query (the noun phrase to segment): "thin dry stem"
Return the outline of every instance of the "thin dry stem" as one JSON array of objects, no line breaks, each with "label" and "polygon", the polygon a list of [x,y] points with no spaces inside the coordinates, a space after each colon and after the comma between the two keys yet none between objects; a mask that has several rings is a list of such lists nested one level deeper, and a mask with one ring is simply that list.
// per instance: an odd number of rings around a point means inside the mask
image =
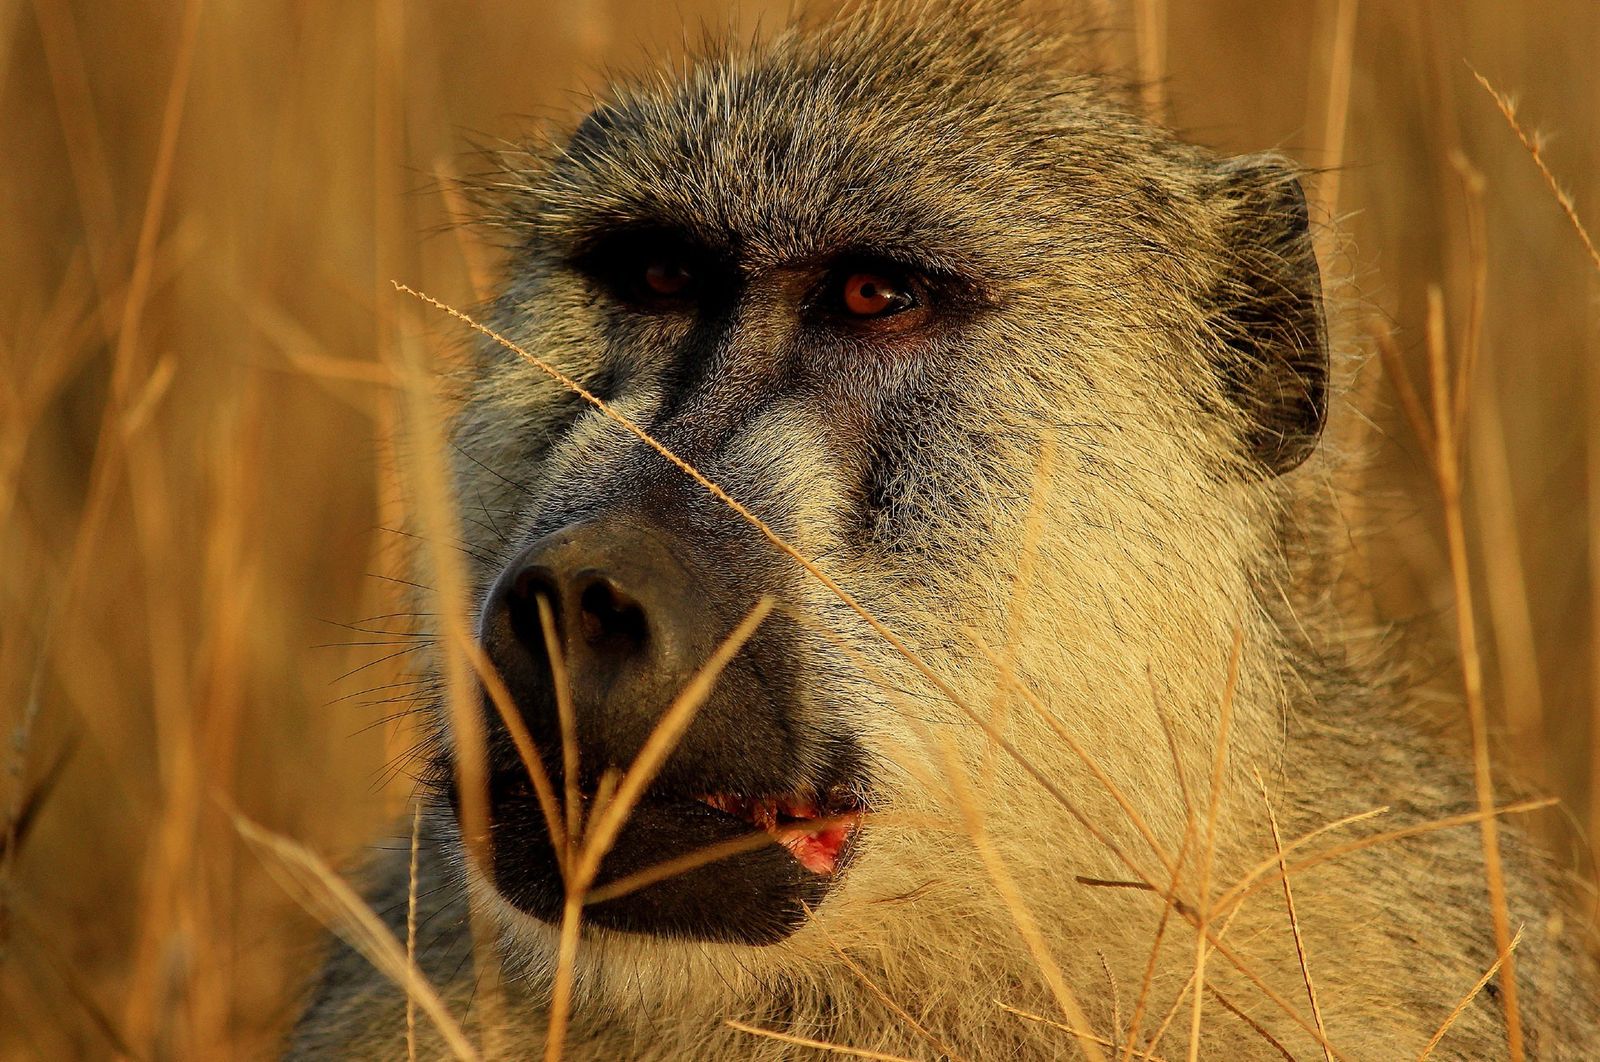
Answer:
[{"label": "thin dry stem", "polygon": [[[1232,1002],[1213,986],[1208,985],[1207,989],[1219,1004],[1246,1024],[1272,1047],[1288,1062],[1295,1062],[1294,1058],[1284,1045],[1263,1026],[1243,1010]],[[1328,1049],[1324,1043],[1323,1047],[1325,1054]]]},{"label": "thin dry stem", "polygon": [[[684,855],[663,861],[599,887],[588,890],[585,896],[585,905],[604,903],[698,868],[733,856],[780,843],[772,834],[763,829],[702,847]],[[812,819],[808,828],[822,830],[841,825],[877,821],[877,817],[852,814]]]},{"label": "thin dry stem", "polygon": [[[1483,975],[1456,1005],[1430,1039],[1418,1057],[1418,1062],[1426,1062],[1453,1025],[1476,997],[1495,976],[1502,967],[1504,956],[1498,956]],[[1520,926],[1511,944],[1511,950],[1515,950],[1522,938],[1523,930]]]},{"label": "thin dry stem", "polygon": [[1135,32],[1139,74],[1141,100],[1147,117],[1158,123],[1165,121],[1168,35],[1167,24],[1167,10],[1165,0],[1135,0]]},{"label": "thin dry stem", "polygon": [[[1182,1009],[1184,1000],[1189,997],[1197,982],[1198,969],[1191,969],[1188,977],[1181,988],[1174,996],[1171,1004],[1146,1045],[1146,1050],[1153,1051],[1159,1047],[1167,1031]],[[1228,932],[1238,913],[1237,909],[1230,911],[1215,935],[1214,942],[1219,942]],[[1178,904],[1169,904],[1170,909],[1181,910]]]},{"label": "thin dry stem", "polygon": [[1486,877],[1497,950],[1502,959],[1500,978],[1511,1062],[1522,1062],[1525,1056],[1514,959],[1509,950],[1512,938],[1501,858],[1498,818],[1492,814],[1495,806],[1487,717],[1483,695],[1482,666],[1478,651],[1462,505],[1459,444],[1455,429],[1455,417],[1450,405],[1450,374],[1446,346],[1442,295],[1436,287],[1429,290],[1429,362],[1434,404],[1438,484],[1443,504],[1456,609],[1458,643],[1472,742],[1475,788],[1482,817],[1480,825]]},{"label": "thin dry stem", "polygon": [[1370,322],[1368,330],[1378,352],[1386,374],[1392,381],[1415,440],[1421,448],[1430,468],[1436,467],[1435,442],[1430,420],[1420,397],[1404,366],[1403,356],[1392,334],[1388,328],[1376,322]]},{"label": "thin dry stem", "polygon": [[712,654],[665,711],[619,784],[615,795],[584,836],[578,876],[584,887],[592,880],[600,862],[613,843],[624,822],[690,724],[720,675],[772,611],[776,599],[764,595]]},{"label": "thin dry stem", "polygon": [[1107,1062],[1099,1044],[1107,1042],[1094,1034],[1080,1003],[1070,988],[1020,890],[987,835],[981,812],[972,793],[957,752],[946,740],[942,747],[952,794],[966,824],[969,836],[995,887],[1011,916],[1017,930],[1073,1032],[1079,1037],[1082,1049],[1092,1062]]},{"label": "thin dry stem", "polygon": [[569,861],[567,832],[563,824],[561,809],[541,756],[523,718],[502,678],[477,641],[468,641],[462,647],[496,711],[511,737],[521,762],[530,780],[550,837],[559,867],[564,876]]},{"label": "thin dry stem", "polygon": [[727,1026],[742,1032],[775,1040],[797,1046],[838,1054],[884,1062],[916,1062],[916,1060],[897,1055],[822,1041],[758,1027],[731,1019],[724,1022]]},{"label": "thin dry stem", "polygon": [[1580,218],[1571,195],[1564,190],[1545,160],[1539,143],[1525,131],[1517,118],[1515,106],[1509,98],[1501,93],[1481,74],[1474,70],[1473,74],[1477,81],[1491,96],[1508,124],[1532,159],[1571,226],[1578,235],[1589,258],[1596,270],[1600,272],[1600,252]]},{"label": "thin dry stem", "polygon": [[[1359,5],[1358,0],[1338,0],[1328,52],[1329,72],[1326,94],[1321,145],[1322,165],[1327,168],[1319,183],[1318,205],[1320,218],[1331,221],[1338,208],[1342,170],[1345,159],[1345,144],[1354,61],[1355,30]],[[1327,242],[1334,230],[1331,225],[1318,231],[1323,245],[1319,248],[1325,259],[1331,249]]]},{"label": "thin dry stem", "polygon": [[559,1062],[563,1052],[569,1020],[583,902],[581,893],[574,889],[569,877],[567,895],[564,902],[558,945],[555,976],[553,980],[544,1054],[545,1062]]},{"label": "thin dry stem", "polygon": [[[1287,869],[1287,864],[1278,823],[1264,780],[1257,770],[1255,776],[1267,814],[1275,851],[1281,872],[1285,905],[1296,950],[1297,958],[1315,1023],[1326,1041],[1326,1029],[1311,973]],[[1332,1062],[1332,1057],[1324,1043],[1323,1049],[1325,1060]]]},{"label": "thin dry stem", "polygon": [[473,215],[465,197],[451,155],[443,154],[434,159],[433,169],[456,242],[457,247],[474,296],[481,305],[493,300],[496,290],[495,272],[481,243],[476,240],[468,222]]},{"label": "thin dry stem", "polygon": [[776,602],[765,595],[727,636],[664,711],[616,789],[616,794],[592,816],[579,846],[573,852],[571,872],[565,880],[566,888],[544,1056],[546,1062],[558,1062],[561,1056],[570,1015],[571,996],[582,912],[588,889],[627,818],[703,704],[718,677],[770,613]]},{"label": "thin dry stem", "polygon": [[[563,777],[563,805],[565,812],[565,835],[569,843],[575,843],[582,829],[581,804],[578,788],[580,768],[575,710],[571,698],[570,680],[568,675],[551,605],[543,594],[535,594],[542,635],[547,653],[560,730]],[[569,847],[564,862],[570,865],[576,856]]]},{"label": "thin dry stem", "polygon": [[455,1058],[471,1061],[479,1057],[440,997],[370,906],[319,858],[296,841],[263,828],[235,811],[230,816],[239,833],[263,859],[269,870],[277,870],[292,896],[405,992],[432,1021]]},{"label": "thin dry stem", "polygon": [[[1243,644],[1243,629],[1235,628],[1228,664],[1227,677],[1221,701],[1214,759],[1210,781],[1209,800],[1205,825],[1205,842],[1201,854],[1199,888],[1199,916],[1202,927],[1207,925],[1212,915],[1210,890],[1212,869],[1216,850],[1216,831],[1226,768],[1229,736]],[[1198,1061],[1205,980],[1205,968],[1208,955],[1206,934],[1201,932],[1196,941],[1194,1002],[1192,1007],[1189,1043],[1189,1061]],[[1319,1025],[1317,1032],[1326,1049],[1326,1040]]]},{"label": "thin dry stem", "polygon": [[1134,1057],[1156,971],[1163,939],[1172,914],[1179,904],[1177,897],[1182,874],[1194,835],[1192,808],[1187,810],[1184,837],[1174,864],[1161,912],[1151,946],[1138,995],[1121,1056],[1123,1062],[1130,1062]]},{"label": "thin dry stem", "polygon": [[[996,1004],[1003,1010],[1025,1020],[1049,1026],[1069,1034],[1081,1041],[1090,1040],[1102,1046],[1115,1048],[1117,1045],[1112,1041],[1096,1036],[1092,1036],[1056,1020],[1024,1010],[996,999]],[[1165,1062],[1159,1056],[1143,1051],[1134,1051],[1127,1057],[1149,1060],[1149,1062]]]},{"label": "thin dry stem", "polygon": [[[1557,798],[1540,798],[1516,802],[1487,811],[1467,812],[1377,834],[1322,851],[1288,866],[1287,875],[1299,874],[1346,855],[1405,839],[1460,826],[1480,823],[1485,817],[1527,813],[1558,805]],[[1218,910],[1225,910],[1242,902],[1277,881],[1281,875],[1271,873],[1278,863],[1275,855],[1255,868],[1222,896],[1216,905]],[[1367,812],[1341,820],[1316,832],[1367,818],[1387,810],[1386,808]],[[1307,839],[1287,845],[1286,851],[1292,851]]]},{"label": "thin dry stem", "polygon": [[[418,803],[414,806],[408,867],[406,936],[406,963],[411,969],[416,969],[417,895],[418,860],[422,806]],[[405,1004],[406,1041],[408,1062],[416,1062],[415,998],[407,992]]]}]

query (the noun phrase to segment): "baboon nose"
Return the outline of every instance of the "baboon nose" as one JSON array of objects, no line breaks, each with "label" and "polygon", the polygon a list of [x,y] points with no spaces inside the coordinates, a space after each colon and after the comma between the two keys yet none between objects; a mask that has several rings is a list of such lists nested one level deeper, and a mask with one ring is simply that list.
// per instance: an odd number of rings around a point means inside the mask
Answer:
[{"label": "baboon nose", "polygon": [[[611,759],[629,757],[659,712],[711,651],[721,628],[708,609],[704,590],[657,535],[605,521],[571,527],[537,540],[503,570],[485,602],[480,622],[482,644],[534,735],[555,736],[554,682],[566,681],[576,710],[582,743]],[[552,637],[566,674],[558,679],[551,665]],[[541,617],[540,601],[549,608],[550,631]]]},{"label": "baboon nose", "polygon": [[551,614],[552,630],[564,647],[581,638],[581,655],[616,664],[645,651],[651,630],[645,607],[614,573],[590,567],[569,575],[547,563],[533,562],[514,574],[504,603],[510,624],[521,647],[538,655],[547,651],[547,637],[537,604],[542,597]]}]

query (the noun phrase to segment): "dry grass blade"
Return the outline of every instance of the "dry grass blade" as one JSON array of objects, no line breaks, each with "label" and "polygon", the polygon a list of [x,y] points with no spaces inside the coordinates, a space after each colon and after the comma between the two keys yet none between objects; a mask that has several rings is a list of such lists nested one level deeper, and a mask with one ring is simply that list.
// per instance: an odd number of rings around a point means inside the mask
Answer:
[{"label": "dry grass blade", "polygon": [[[1287,869],[1276,874],[1271,873],[1278,863],[1276,854],[1255,868],[1219,898],[1217,910],[1226,910],[1237,905],[1278,880],[1284,874],[1295,875],[1347,855],[1397,841],[1456,827],[1480,823],[1484,817],[1527,813],[1558,805],[1556,798],[1538,798],[1508,804],[1487,812],[1477,811],[1458,814],[1380,833],[1330,848],[1288,865]],[[1291,851],[1328,830],[1372,817],[1389,809],[1376,809],[1338,821],[1286,846],[1285,852]]]},{"label": "dry grass blade", "polygon": [[[1257,1021],[1227,998],[1213,986],[1208,985],[1207,989],[1220,1005],[1247,1025],[1273,1048],[1288,1062],[1296,1062],[1293,1056],[1282,1043]],[[1328,1049],[1324,1042],[1323,1049],[1327,1055]]]},{"label": "dry grass blade", "polygon": [[[764,830],[754,832],[706,846],[681,856],[661,862],[597,888],[589,889],[585,895],[585,905],[594,905],[612,900],[692,870],[733,856],[779,843],[774,835]],[[877,817],[854,814],[810,819],[810,829],[823,830],[841,825],[880,821]]]},{"label": "dry grass blade", "polygon": [[834,939],[820,923],[813,922],[833,951],[859,981],[888,1009],[933,1047],[939,1054],[940,1058],[949,1062],[964,1062],[963,1058],[920,1023],[871,978],[867,973]]},{"label": "dry grass blade", "polygon": [[1600,271],[1600,252],[1578,214],[1572,196],[1564,190],[1545,160],[1540,145],[1524,130],[1517,117],[1515,106],[1509,98],[1501,93],[1480,73],[1473,69],[1474,78],[1491,95],[1504,118],[1534,162],[1552,194],[1580,239],[1594,268]]},{"label": "dry grass blade", "polygon": [[1160,861],[1164,870],[1170,875],[1175,869],[1175,861],[1156,837],[1144,818],[1119,786],[1052,712],[1035,692],[1015,679],[1002,657],[973,636],[973,642],[995,665],[1005,686],[1017,692],[1054,734],[1089,770],[1095,779],[1112,797],[1127,818]]},{"label": "dry grass blade", "polygon": [[[703,847],[685,855],[664,861],[586,892],[584,898],[585,906],[605,903],[708,864],[778,843],[772,834],[761,830]],[[828,820],[835,823],[844,820]]]},{"label": "dry grass blade", "polygon": [[[1329,68],[1321,143],[1322,165],[1327,167],[1320,183],[1318,198],[1319,218],[1331,220],[1337,211],[1340,193],[1340,183],[1345,156],[1345,145],[1354,62],[1354,43],[1359,0],[1338,0],[1328,52]],[[1331,249],[1328,243],[1334,230],[1331,225],[1318,230],[1319,250],[1325,262]]]},{"label": "dry grass blade", "polygon": [[[1391,809],[1387,805],[1342,817],[1324,824],[1295,839],[1282,849],[1285,854],[1297,850],[1330,832],[1388,813]],[[1252,868],[1236,883],[1227,890],[1219,900],[1218,907],[1225,908],[1236,902],[1240,894],[1246,892],[1256,880],[1273,869],[1280,861],[1275,853]]]},{"label": "dry grass blade", "polygon": [[136,354],[156,263],[156,250],[163,223],[172,179],[174,158],[192,71],[203,0],[189,0],[185,7],[179,45],[164,111],[157,151],[140,227],[114,362],[113,385],[116,394],[125,395],[133,380]]},{"label": "dry grass blade", "polygon": [[830,1053],[868,1059],[878,1062],[918,1062],[908,1057],[832,1043],[762,1028],[731,1019],[724,1023],[729,1027],[742,1032],[775,1040],[796,1046],[809,1048]]},{"label": "dry grass blade", "polygon": [[[1168,1030],[1183,1007],[1184,1000],[1188,998],[1198,981],[1198,969],[1191,969],[1188,977],[1178,992],[1174,995],[1173,1000],[1162,1020],[1153,1033],[1145,1048],[1150,1051],[1155,1051],[1161,1045]],[[1212,938],[1213,946],[1219,945],[1221,940],[1228,932],[1238,912],[1231,910]],[[1198,924],[1208,936],[1212,932],[1202,923]],[[1178,905],[1169,903],[1168,910],[1181,910]],[[1190,921],[1196,921],[1192,916]]]},{"label": "dry grass blade", "polygon": [[972,793],[956,749],[946,741],[941,745],[952,794],[966,824],[969,836],[1010,915],[1017,930],[1084,1052],[1094,1062],[1106,1062],[1100,1046],[1105,1041],[1093,1033],[1084,1011],[1069,986],[1021,892],[987,835],[980,810]]},{"label": "dry grass blade", "polygon": [[433,169],[462,261],[470,282],[474,296],[480,303],[488,303],[496,294],[496,273],[483,248],[475,239],[469,228],[469,222],[473,215],[451,155],[440,155],[434,160]]},{"label": "dry grass blade", "polygon": [[[1205,840],[1201,855],[1199,887],[1199,923],[1204,930],[1212,916],[1211,877],[1216,848],[1216,831],[1227,761],[1229,737],[1243,644],[1243,628],[1236,628],[1229,657],[1226,682],[1221,700],[1205,827]],[[1189,1040],[1189,1061],[1198,1061],[1207,956],[1207,933],[1197,935],[1196,946],[1194,991]],[[1319,1027],[1318,1034],[1326,1049],[1326,1040]]]},{"label": "dry grass blade", "polygon": [[583,904],[581,894],[575,887],[575,878],[569,877],[558,939],[556,968],[552,986],[544,1052],[545,1062],[559,1062],[564,1050],[568,1024],[570,1019],[571,1000]]},{"label": "dry grass blade", "polygon": [[[1046,1025],[1061,1030],[1082,1040],[1088,1038],[1086,1034],[1056,1020],[1021,1009],[996,999],[996,1004],[1003,1010],[1025,1020]],[[1127,1057],[1148,1060],[1152,1062],[1165,1062],[1158,1056],[1144,1051],[1134,1051]],[[1100,1045],[1113,1048],[1117,1046],[1114,1042],[1097,1037],[1092,1038]]]},{"label": "dry grass blade", "polygon": [[[1326,1029],[1310,970],[1287,869],[1287,865],[1278,822],[1269,797],[1265,783],[1258,770],[1255,776],[1267,812],[1270,829],[1282,877],[1285,905],[1296,950],[1297,958],[1315,1023],[1326,1041]],[[1324,1043],[1323,1049],[1326,1062],[1331,1062],[1331,1054]]]},{"label": "dry grass blade", "polygon": [[512,738],[520,760],[530,780],[552,841],[552,847],[563,875],[568,865],[567,834],[563,825],[561,809],[542,759],[520,711],[516,707],[503,680],[477,641],[469,641],[462,647],[490,698],[502,723]]},{"label": "dry grass blade", "polygon": [[[443,455],[449,452],[432,381],[415,341],[399,341],[397,372],[414,442],[410,472],[415,480],[416,507],[427,566],[433,577],[432,601],[441,648],[439,664],[443,680],[443,711],[447,720],[458,802],[461,841],[473,865],[480,868],[492,867],[486,722],[482,710],[482,691],[473,661],[475,641],[468,616],[470,579],[460,551],[453,544],[459,540],[460,511]],[[483,990],[480,997],[485,1029],[493,1036],[499,1025],[492,1017],[500,1008],[499,955],[483,912],[473,905],[468,914],[475,967]]]},{"label": "dry grass blade", "polygon": [[[1504,956],[1497,956],[1494,962],[1482,976],[1456,1005],[1430,1039],[1418,1057],[1418,1062],[1426,1062],[1453,1025],[1476,997],[1495,976],[1503,964]],[[1519,928],[1511,944],[1512,951],[1521,943],[1523,929]]]},{"label": "dry grass blade", "polygon": [[1141,1031],[1155,977],[1161,946],[1173,912],[1182,905],[1177,892],[1195,833],[1195,807],[1174,731],[1164,707],[1153,669],[1147,664],[1146,672],[1151,691],[1152,704],[1160,720],[1184,808],[1184,833],[1170,879],[1163,906],[1153,938],[1121,1057],[1123,1062],[1131,1062]]},{"label": "dry grass blade", "polygon": [[1420,396],[1404,366],[1403,356],[1390,330],[1376,322],[1369,322],[1368,331],[1378,352],[1386,374],[1392,382],[1415,440],[1421,448],[1430,467],[1437,467],[1434,435],[1429,418]]},{"label": "dry grass blade", "polygon": [[690,724],[722,672],[770,614],[776,602],[771,596],[763,596],[684,687],[663,714],[621,781],[616,794],[583,839],[579,876],[586,886],[614,841],[624,822]]},{"label": "dry grass blade", "polygon": [[[406,948],[406,961],[409,968],[416,969],[417,895],[418,861],[421,820],[421,803],[414,805],[407,889]],[[405,1011],[407,1057],[409,1062],[416,1062],[415,998],[407,992]]]},{"label": "dry grass blade", "polygon": [[1500,979],[1511,1062],[1522,1062],[1525,1055],[1514,957],[1510,954],[1511,934],[1497,817],[1492,814],[1495,804],[1481,661],[1479,656],[1462,501],[1459,441],[1455,430],[1456,415],[1451,406],[1451,379],[1446,342],[1442,293],[1436,287],[1429,290],[1428,346],[1436,444],[1436,473],[1443,506],[1456,611],[1458,644],[1472,743],[1475,789],[1481,813],[1480,826],[1486,878],[1497,950],[1502,959]]},{"label": "dry grass blade", "polygon": [[1141,100],[1147,117],[1158,122],[1165,119],[1168,35],[1167,26],[1167,12],[1165,0],[1135,0],[1135,30]]},{"label": "dry grass blade", "polygon": [[[563,805],[565,812],[565,835],[569,843],[575,843],[583,826],[581,802],[578,789],[580,768],[575,708],[572,703],[570,682],[559,637],[556,630],[552,606],[543,593],[535,595],[541,630],[550,669],[560,731],[563,777]],[[575,857],[570,847],[565,854],[564,865],[570,866]]]},{"label": "dry grass blade", "polygon": [[407,957],[405,951],[376,914],[347,883],[299,843],[261,827],[237,812],[230,813],[236,829],[280,879],[296,900],[340,936],[406,993],[434,1024],[454,1057],[471,1062],[479,1056],[434,988]]},{"label": "dry grass blade", "polygon": [[703,704],[719,676],[771,612],[776,600],[765,595],[727,636],[665,710],[609,800],[593,814],[581,842],[572,857],[573,868],[566,880],[566,890],[545,1046],[545,1062],[556,1062],[561,1056],[569,1018],[580,923],[588,889],[627,818]]},{"label": "dry grass blade", "polygon": [[1173,912],[1182,906],[1176,895],[1194,833],[1191,819],[1186,825],[1184,839],[1170,879],[1163,906],[1160,914],[1143,975],[1140,989],[1121,1054],[1122,1062],[1130,1062],[1134,1057],[1154,981],[1162,943]]}]

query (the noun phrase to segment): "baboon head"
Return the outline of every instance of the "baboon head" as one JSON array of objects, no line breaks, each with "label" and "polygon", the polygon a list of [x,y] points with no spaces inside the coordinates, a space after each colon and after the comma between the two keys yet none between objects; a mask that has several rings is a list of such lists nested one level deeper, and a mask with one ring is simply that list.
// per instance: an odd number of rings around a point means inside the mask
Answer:
[{"label": "baboon head", "polygon": [[[1166,726],[1183,757],[1204,755],[1234,631],[1271,642],[1267,600],[1279,576],[1284,477],[1312,451],[1325,418],[1327,361],[1319,280],[1296,172],[1274,156],[1221,160],[1134,117],[1097,78],[1060,72],[1056,51],[1020,31],[896,28],[865,18],[699,59],[679,77],[620,87],[550,149],[508,154],[493,197],[513,251],[493,326],[529,356],[486,343],[458,431],[458,486],[479,576],[480,635],[559,793],[568,777],[549,641],[556,643],[575,722],[576,789],[588,814],[609,773],[627,769],[674,698],[763,597],[777,604],[717,680],[607,855],[595,886],[764,828],[775,843],[742,850],[585,910],[596,946],[709,957],[734,951],[740,964],[802,961],[812,918],[846,934],[945,917],[978,901],[946,884],[967,872],[946,779],[958,771],[992,838],[1015,854],[1021,877],[1105,871],[1104,850],[1039,795],[1041,772],[1098,809],[1057,727],[1115,771],[1158,831],[1181,821]],[[562,880],[539,804],[505,725],[489,710],[493,866],[474,868],[479,892],[520,938],[561,917]],[[1240,677],[1240,703],[1271,700],[1282,679],[1268,669]],[[607,409],[551,378],[534,360],[567,375]]]}]

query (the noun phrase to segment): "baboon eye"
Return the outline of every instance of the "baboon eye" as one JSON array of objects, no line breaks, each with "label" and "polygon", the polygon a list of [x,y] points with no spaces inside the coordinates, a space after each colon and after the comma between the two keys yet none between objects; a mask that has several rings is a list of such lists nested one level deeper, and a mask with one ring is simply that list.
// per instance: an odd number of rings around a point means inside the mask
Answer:
[{"label": "baboon eye", "polygon": [[640,282],[643,290],[660,299],[678,299],[690,294],[695,282],[695,276],[689,265],[682,257],[671,254],[662,254],[645,259]]},{"label": "baboon eye", "polygon": [[636,309],[650,311],[676,311],[689,309],[702,294],[711,276],[717,272],[715,263],[705,250],[671,233],[626,232],[606,238],[573,259],[575,267],[602,283],[619,299]]},{"label": "baboon eye", "polygon": [[847,274],[840,285],[839,296],[843,311],[850,316],[863,319],[886,317],[916,307],[916,301],[907,283],[886,273],[860,271]]}]

